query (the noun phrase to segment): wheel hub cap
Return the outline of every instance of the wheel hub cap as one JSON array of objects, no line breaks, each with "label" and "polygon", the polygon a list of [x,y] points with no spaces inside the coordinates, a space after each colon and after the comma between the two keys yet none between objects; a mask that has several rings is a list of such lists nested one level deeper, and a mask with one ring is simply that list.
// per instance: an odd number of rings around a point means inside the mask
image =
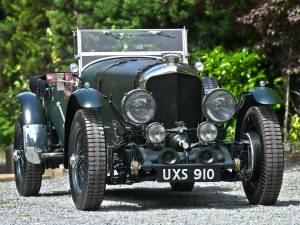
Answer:
[{"label": "wheel hub cap", "polygon": [[72,154],[72,156],[70,158],[70,165],[73,167],[71,168],[76,168],[78,164],[78,155],[76,154]]},{"label": "wheel hub cap", "polygon": [[13,153],[13,158],[16,163],[18,160],[20,160],[21,156],[20,155],[20,150],[15,149]]},{"label": "wheel hub cap", "polygon": [[245,139],[244,137],[245,142],[247,145],[247,168],[245,172],[247,177],[247,179],[251,179],[252,176],[256,169],[257,168],[260,156],[261,147],[260,144],[260,139],[257,133],[255,132],[248,132],[250,133],[245,133]]}]

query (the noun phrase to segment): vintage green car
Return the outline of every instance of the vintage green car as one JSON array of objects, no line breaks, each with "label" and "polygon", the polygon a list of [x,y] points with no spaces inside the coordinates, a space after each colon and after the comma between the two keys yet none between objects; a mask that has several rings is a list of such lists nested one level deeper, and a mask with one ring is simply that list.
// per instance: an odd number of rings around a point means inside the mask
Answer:
[{"label": "vintage green car", "polygon": [[[283,147],[280,126],[275,114],[270,107],[280,101],[275,91],[265,86],[263,81],[256,87],[245,93],[241,99],[235,99],[230,92],[220,87],[216,79],[203,74],[204,65],[198,61],[194,67],[188,66],[187,33],[185,29],[147,29],[123,30],[78,29],[74,34],[75,58],[79,62],[70,64],[70,71],[63,73],[50,73],[29,79],[30,92],[24,92],[17,96],[21,108],[19,117],[16,123],[14,141],[14,153],[16,184],[19,194],[23,196],[38,195],[41,186],[42,176],[45,169],[58,167],[61,163],[68,169],[72,198],[77,208],[81,210],[98,210],[105,195],[105,185],[129,184],[146,181],[169,182],[173,191],[192,191],[195,182],[241,181],[250,204],[274,205],[281,189],[284,165]],[[232,140],[226,141],[226,129],[236,121],[236,137]]]}]

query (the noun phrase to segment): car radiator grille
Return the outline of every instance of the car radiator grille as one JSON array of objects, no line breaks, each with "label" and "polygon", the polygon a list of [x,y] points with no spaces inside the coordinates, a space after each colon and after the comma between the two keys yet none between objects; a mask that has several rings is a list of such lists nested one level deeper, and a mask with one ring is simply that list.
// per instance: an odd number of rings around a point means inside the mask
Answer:
[{"label": "car radiator grille", "polygon": [[196,128],[202,119],[202,112],[201,108],[202,100],[202,91],[201,80],[197,77],[192,76],[188,75],[178,74],[170,74],[166,75],[151,77],[147,82],[146,89],[151,92],[155,99],[157,104],[157,112],[153,120],[163,123],[166,128],[175,128],[175,121],[184,121],[186,126],[189,128]]}]

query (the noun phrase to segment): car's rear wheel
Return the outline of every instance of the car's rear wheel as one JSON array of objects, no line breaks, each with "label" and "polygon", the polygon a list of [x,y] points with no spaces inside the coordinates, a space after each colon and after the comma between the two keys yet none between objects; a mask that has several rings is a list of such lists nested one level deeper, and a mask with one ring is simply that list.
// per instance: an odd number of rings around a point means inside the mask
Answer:
[{"label": "car's rear wheel", "polygon": [[93,109],[84,109],[76,112],[71,128],[69,143],[69,175],[72,198],[78,210],[95,210],[99,209],[103,199],[106,185],[105,181],[106,177],[106,145],[103,125],[102,124],[101,116],[99,110]]},{"label": "car's rear wheel", "polygon": [[15,128],[14,139],[14,169],[16,185],[18,192],[21,196],[35,196],[39,193],[41,185],[43,170],[42,164],[33,164],[27,161],[24,150],[23,135],[23,122],[21,114],[16,122]]},{"label": "car's rear wheel", "polygon": [[263,106],[259,106],[257,107],[251,107],[247,112],[244,119],[241,130],[244,136],[244,138],[249,144],[247,148],[246,154],[243,158],[247,158],[247,163],[244,163],[243,168],[244,177],[243,180],[243,185],[245,193],[251,205],[252,204],[273,205],[277,200],[281,188],[284,168],[284,156],[281,132],[279,123],[275,114],[271,109]]},{"label": "car's rear wheel", "polygon": [[194,186],[194,182],[171,182],[170,184],[172,191],[177,191],[188,192],[192,191]]}]

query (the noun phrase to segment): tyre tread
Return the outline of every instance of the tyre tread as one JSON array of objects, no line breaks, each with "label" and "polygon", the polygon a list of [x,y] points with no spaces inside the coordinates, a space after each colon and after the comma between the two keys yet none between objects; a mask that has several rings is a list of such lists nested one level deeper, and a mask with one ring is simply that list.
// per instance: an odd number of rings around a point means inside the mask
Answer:
[{"label": "tyre tread", "polygon": [[106,146],[104,130],[100,112],[98,109],[83,109],[85,110],[80,110],[76,113],[75,117],[79,115],[76,114],[81,114],[81,119],[82,117],[84,126],[82,129],[85,133],[86,137],[86,148],[88,149],[87,156],[87,165],[86,176],[84,184],[82,188],[82,195],[79,199],[77,203],[75,202],[77,208],[84,211],[91,210],[95,210],[99,209],[104,197],[105,188],[106,184],[105,180],[106,178]]},{"label": "tyre tread", "polygon": [[280,128],[279,123],[275,114],[272,110],[266,107],[262,106],[257,106],[249,109],[246,115],[246,117],[251,114],[256,116],[258,120],[261,125],[262,135],[261,135],[263,147],[260,168],[260,173],[258,187],[254,194],[248,193],[245,188],[245,182],[244,184],[244,188],[249,201],[252,204],[272,205],[275,204],[279,195],[282,183],[284,167],[284,154],[282,142],[282,137]]}]

